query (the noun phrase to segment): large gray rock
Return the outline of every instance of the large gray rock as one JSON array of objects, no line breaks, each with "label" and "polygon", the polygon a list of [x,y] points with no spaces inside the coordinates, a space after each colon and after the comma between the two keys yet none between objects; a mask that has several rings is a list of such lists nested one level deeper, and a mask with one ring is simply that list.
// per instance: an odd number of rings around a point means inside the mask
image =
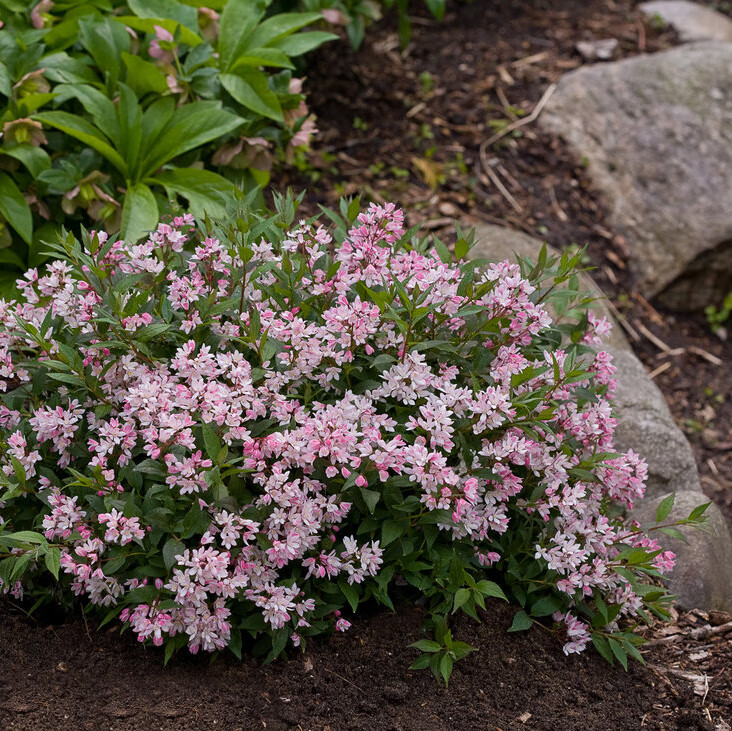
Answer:
[{"label": "large gray rock", "polygon": [[538,121],[545,129],[563,136],[579,157],[587,158],[589,175],[606,196],[613,225],[627,236],[631,249],[630,267],[646,297],[656,296],[666,304],[679,309],[699,309],[710,303],[720,303],[732,286],[732,43],[695,43],[660,53],[576,70],[564,76]]},{"label": "large gray rock", "polygon": [[732,21],[720,13],[698,3],[685,0],[654,0],[650,2],[642,3],[639,8],[645,16],[652,20],[658,20],[674,28],[683,42],[707,41],[719,41],[732,42]]},{"label": "large gray rock", "polygon": [[[732,608],[732,542],[726,522],[719,508],[712,503],[705,513],[709,519],[707,526],[709,532],[687,526],[679,528],[687,542],[655,532],[651,534],[666,549],[676,553],[676,566],[670,575],[669,590],[678,596],[677,605],[684,609],[697,608],[722,610],[729,612]],[[710,501],[702,494],[695,491],[676,492],[674,505],[670,514],[662,523],[666,524],[687,517],[694,508]],[[647,502],[634,511],[634,516],[645,529],[655,524],[656,509],[664,495],[655,500]]]},{"label": "large gray rock", "polygon": [[656,385],[648,376],[642,364],[632,352],[610,345],[606,349],[612,353],[616,370],[617,387],[614,402],[614,411],[618,420],[615,436],[615,445],[620,452],[631,449],[645,458],[648,465],[648,475],[645,500],[654,500],[659,496],[672,492],[693,491],[701,493],[696,463],[692,449],[684,434],[675,423],[662,393]]}]

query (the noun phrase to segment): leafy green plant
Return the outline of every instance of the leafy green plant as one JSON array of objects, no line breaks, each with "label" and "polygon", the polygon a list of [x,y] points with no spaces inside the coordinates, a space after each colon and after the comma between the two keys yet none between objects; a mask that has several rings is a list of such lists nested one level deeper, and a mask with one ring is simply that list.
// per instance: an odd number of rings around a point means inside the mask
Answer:
[{"label": "leafy green plant", "polygon": [[728,320],[732,314],[732,292],[730,292],[723,301],[719,309],[713,305],[707,306],[704,311],[707,320],[713,331],[721,334],[724,330],[724,325]]},{"label": "leafy green plant", "polygon": [[267,183],[272,162],[306,143],[314,127],[306,107],[294,59],[336,37],[333,33],[305,28],[322,22],[320,12],[269,13],[271,0],[233,0],[214,2],[215,11],[170,0],[96,0],[86,3],[58,2],[29,9],[25,3],[8,0],[0,3],[0,19],[5,23],[0,39],[0,123],[4,133],[0,150],[0,260],[6,285],[28,266],[37,266],[45,260],[43,240],[53,239],[55,231],[84,224],[135,239],[154,226],[171,201],[180,195],[197,215],[221,215],[237,187],[247,189]]},{"label": "leafy green plant", "polygon": [[[612,369],[610,354],[592,349],[604,325],[586,311],[590,300],[576,288],[580,252],[518,263],[467,261],[472,238],[458,228],[454,251],[404,230],[402,213],[389,203],[359,213],[359,200],[342,201],[339,212],[325,211],[331,231],[311,220],[293,227],[298,200],[282,196],[272,217],[233,209],[223,222],[195,222],[189,213],[164,222],[140,246],[99,233],[64,236],[46,273],[28,272],[19,302],[0,305],[0,589],[36,602],[80,603],[104,624],[118,620],[145,641],[165,646],[165,659],[180,649],[251,651],[271,660],[319,633],[347,630],[364,605],[420,600],[435,627],[435,641],[416,645],[428,658],[416,660],[448,682],[453,663],[471,649],[453,639],[447,620],[458,611],[478,619],[488,597],[507,598],[520,609],[512,629],[518,631],[540,622],[565,637],[564,652],[580,652],[592,643],[610,660],[636,657],[637,628],[665,614],[670,597],[660,584],[674,557],[625,517],[622,508],[643,495],[646,465],[637,454],[613,452]],[[681,521],[666,523],[672,503],[666,499],[658,509],[659,531],[673,532]],[[703,521],[703,505],[687,521]],[[563,319],[553,324],[547,304]]]}]

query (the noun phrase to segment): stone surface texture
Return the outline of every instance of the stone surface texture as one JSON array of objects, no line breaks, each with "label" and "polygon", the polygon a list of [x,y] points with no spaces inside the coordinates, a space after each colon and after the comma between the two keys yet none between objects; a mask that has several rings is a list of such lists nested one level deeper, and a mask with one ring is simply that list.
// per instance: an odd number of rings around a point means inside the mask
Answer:
[{"label": "stone surface texture", "polygon": [[[724,517],[715,505],[710,505],[706,512],[709,517],[708,532],[689,527],[680,528],[688,543],[662,534],[653,534],[664,548],[677,554],[675,567],[670,576],[669,590],[678,596],[676,603],[681,609],[702,608],[707,610],[716,609],[729,612],[732,607],[732,543]],[[694,508],[709,501],[702,493],[695,491],[676,492],[673,509],[664,523],[687,517]],[[634,511],[634,516],[645,528],[654,525],[657,507],[664,495],[655,500],[646,502]]]},{"label": "stone surface texture", "polygon": [[655,0],[640,4],[639,8],[648,19],[659,19],[666,25],[670,25],[678,34],[681,42],[710,41],[719,41],[732,42],[732,22],[729,18],[714,10],[698,3],[685,0]]},{"label": "stone surface texture", "polygon": [[[633,450],[645,458],[649,469],[646,496],[634,506],[633,517],[646,526],[653,525],[657,504],[669,493],[676,493],[676,503],[667,522],[688,516],[692,509],[708,501],[701,489],[693,451],[682,431],[677,427],[662,393],[647,375],[642,364],[633,353],[619,326],[615,324],[613,338],[602,347],[612,353],[616,367],[617,385],[614,402],[614,412],[618,420],[615,437],[617,451]],[[719,507],[713,504],[707,510],[711,532],[707,533],[698,529],[684,528],[688,543],[663,535],[663,546],[677,554],[677,562],[669,583],[670,590],[679,597],[677,602],[682,608],[720,609],[732,613],[732,538]],[[543,242],[520,232],[494,225],[479,225],[476,230],[476,244],[470,254],[473,259],[515,260],[516,255],[536,261]],[[601,293],[590,277],[583,274],[583,285],[590,291]],[[599,301],[599,312],[611,318],[611,313]],[[558,253],[550,248],[549,254]]]},{"label": "stone surface texture", "polygon": [[631,251],[630,267],[643,293],[679,310],[698,310],[709,304],[719,304],[732,287],[732,44],[717,42],[688,44],[665,52],[584,68],[565,74],[538,121],[544,129],[564,137],[579,157],[587,159],[588,173],[608,201],[611,223],[628,238]]}]

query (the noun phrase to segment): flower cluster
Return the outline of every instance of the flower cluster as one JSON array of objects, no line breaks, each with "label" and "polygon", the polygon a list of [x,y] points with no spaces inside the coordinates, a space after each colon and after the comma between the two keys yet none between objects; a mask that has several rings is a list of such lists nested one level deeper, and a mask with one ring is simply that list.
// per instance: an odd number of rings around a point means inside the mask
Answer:
[{"label": "flower cluster", "polygon": [[[415,586],[436,604],[471,588],[487,570],[527,609],[542,599],[568,631],[567,653],[583,650],[591,636],[587,614],[598,600],[616,606],[615,616],[636,616],[645,604],[632,573],[670,568],[673,559],[611,508],[629,505],[644,492],[645,464],[636,454],[613,454],[613,418],[608,400],[613,384],[612,359],[580,342],[559,347],[538,279],[529,280],[515,263],[494,263],[483,270],[403,240],[403,215],[390,204],[360,212],[344,240],[336,243],[325,228],[303,221],[284,236],[278,219],[198,234],[189,215],[161,225],[139,246],[92,235],[85,250],[77,243],[66,247],[67,260],[26,274],[21,301],[0,301],[0,469],[12,494],[0,506],[6,532],[41,528],[75,594],[116,610],[142,641],[206,651],[241,646],[241,633],[272,635],[273,652],[329,627],[348,628],[342,611],[370,598],[389,604],[388,590],[394,582]],[[588,342],[606,330],[606,323],[592,317]]]}]

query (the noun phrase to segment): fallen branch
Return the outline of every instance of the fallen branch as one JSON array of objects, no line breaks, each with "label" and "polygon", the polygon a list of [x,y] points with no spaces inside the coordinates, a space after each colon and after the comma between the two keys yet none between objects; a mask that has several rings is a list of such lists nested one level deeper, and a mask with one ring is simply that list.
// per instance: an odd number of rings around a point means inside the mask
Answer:
[{"label": "fallen branch", "polygon": [[557,84],[553,83],[547,89],[535,107],[531,114],[512,123],[482,143],[480,147],[480,151],[481,157],[485,154],[485,150],[499,140],[508,134],[519,128],[535,121],[557,88]]}]

